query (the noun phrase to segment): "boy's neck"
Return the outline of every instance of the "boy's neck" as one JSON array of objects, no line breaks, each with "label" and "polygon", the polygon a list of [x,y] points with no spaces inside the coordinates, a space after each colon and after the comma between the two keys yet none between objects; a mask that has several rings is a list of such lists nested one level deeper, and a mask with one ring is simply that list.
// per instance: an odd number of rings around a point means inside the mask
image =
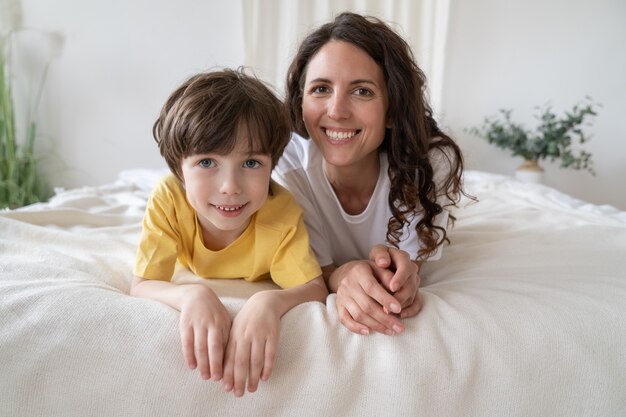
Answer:
[{"label": "boy's neck", "polygon": [[199,221],[198,221],[201,231],[203,243],[206,249],[216,252],[221,250],[232,244],[234,242],[246,231],[250,224],[251,218],[250,218],[244,227],[240,230],[220,230],[208,225],[204,225]]}]

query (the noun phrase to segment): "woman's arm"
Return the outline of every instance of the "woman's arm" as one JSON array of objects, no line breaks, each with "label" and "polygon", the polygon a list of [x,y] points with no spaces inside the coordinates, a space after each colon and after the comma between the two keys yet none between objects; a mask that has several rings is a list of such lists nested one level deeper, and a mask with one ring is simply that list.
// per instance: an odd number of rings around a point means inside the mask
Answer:
[{"label": "woman's arm", "polygon": [[146,280],[135,276],[131,285],[130,295],[159,301],[181,312],[180,319],[180,336],[184,358],[190,369],[198,368],[202,378],[218,381],[222,378],[224,350],[229,335],[231,324],[230,315],[214,292],[209,288],[200,284],[177,285],[170,282],[154,280]]}]

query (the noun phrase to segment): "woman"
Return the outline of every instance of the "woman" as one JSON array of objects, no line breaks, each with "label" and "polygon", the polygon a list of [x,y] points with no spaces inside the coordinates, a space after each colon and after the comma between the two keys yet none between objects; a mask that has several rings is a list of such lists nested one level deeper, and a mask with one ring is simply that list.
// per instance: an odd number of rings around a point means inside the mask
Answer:
[{"label": "woman", "polygon": [[441,245],[447,240],[446,225],[453,219],[444,208],[457,202],[461,192],[462,155],[454,141],[439,129],[425,98],[425,77],[417,65],[408,44],[381,20],[343,12],[335,20],[320,27],[305,38],[292,62],[287,75],[286,104],[289,108],[294,135],[274,172],[274,179],[290,190],[304,209],[312,246],[322,267],[329,289],[337,294],[336,303],[340,320],[351,331],[366,335],[372,330],[390,335],[402,332],[404,328],[400,319],[416,315],[421,307],[418,291],[420,281],[419,270],[423,260],[441,257]]}]

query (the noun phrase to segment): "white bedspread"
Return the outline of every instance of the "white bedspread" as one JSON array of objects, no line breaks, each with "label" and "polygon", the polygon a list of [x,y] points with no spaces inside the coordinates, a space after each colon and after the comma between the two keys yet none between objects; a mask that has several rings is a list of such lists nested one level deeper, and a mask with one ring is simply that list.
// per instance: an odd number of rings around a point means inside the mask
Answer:
[{"label": "white bedspread", "polygon": [[[51,202],[0,214],[0,416],[140,416],[552,416],[626,416],[626,213],[610,207],[587,204],[546,187],[515,182],[509,178],[477,172],[466,173],[467,189],[481,200],[457,211],[458,220],[441,260],[423,266],[422,310],[417,317],[405,320],[406,333],[392,337],[353,335],[339,323],[332,294],[326,304],[308,303],[292,309],[283,319],[277,363],[270,381],[261,384],[258,391],[239,399],[222,391],[222,385],[204,380],[184,365],[178,334],[178,312],[157,302],[128,296],[130,276],[144,205],[155,173],[129,172],[113,185],[60,192]],[[273,285],[209,280],[233,315],[252,292]],[[179,271],[178,281],[198,280],[186,271]]]}]

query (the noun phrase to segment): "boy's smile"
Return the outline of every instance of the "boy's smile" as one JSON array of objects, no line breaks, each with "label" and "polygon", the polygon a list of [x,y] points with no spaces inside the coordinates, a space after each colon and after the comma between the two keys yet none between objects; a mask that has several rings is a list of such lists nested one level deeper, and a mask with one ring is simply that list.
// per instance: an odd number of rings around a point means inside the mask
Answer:
[{"label": "boy's smile", "polygon": [[247,203],[243,205],[212,205],[220,214],[226,217],[234,217],[238,216],[242,213],[243,209],[247,204]]},{"label": "boy's smile", "polygon": [[[198,222],[202,230],[202,235],[205,246],[212,250],[220,250],[232,243],[246,230],[252,217],[266,201],[268,195],[271,169],[271,156],[262,154],[251,154],[242,146],[238,146],[227,155],[212,153],[194,155],[184,158],[181,165],[187,199],[196,212]],[[246,140],[238,141],[245,144]]]}]

